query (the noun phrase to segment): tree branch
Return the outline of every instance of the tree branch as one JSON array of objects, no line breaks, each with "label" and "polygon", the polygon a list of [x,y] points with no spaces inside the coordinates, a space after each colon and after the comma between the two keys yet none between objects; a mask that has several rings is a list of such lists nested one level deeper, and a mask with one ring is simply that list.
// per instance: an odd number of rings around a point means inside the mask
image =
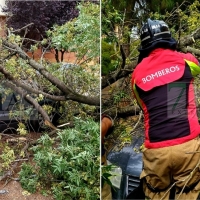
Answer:
[{"label": "tree branch", "polygon": [[200,56],[200,50],[187,46],[188,47],[182,48],[181,47],[181,51],[186,53],[189,52],[194,54]]},{"label": "tree branch", "polygon": [[55,86],[65,94],[65,98],[69,100],[78,101],[76,102],[84,103],[90,105],[99,106],[100,104],[100,98],[99,96],[95,97],[93,97],[82,95],[79,94],[74,91],[70,90],[72,89],[68,87],[56,77],[54,76],[46,70],[44,66],[32,59],[17,45],[16,44],[12,44],[5,40],[3,40],[3,45],[13,51],[18,53],[21,58],[25,60],[27,60],[28,64],[36,70],[40,72],[43,76]]},{"label": "tree branch", "polygon": [[48,115],[44,109],[39,105],[37,101],[24,91],[23,90],[12,83],[8,81],[5,81],[3,84],[10,88],[14,91],[15,91],[23,97],[21,98],[24,98],[26,100],[35,107],[42,116],[44,120],[46,120],[50,122],[50,119]]},{"label": "tree branch", "polygon": [[118,117],[122,117],[122,118],[124,117],[136,115],[140,113],[141,109],[138,107],[140,106],[130,105],[122,108],[118,108],[114,107],[109,109],[110,110],[103,111],[102,114],[106,113],[107,114],[113,118]]},{"label": "tree branch", "polygon": [[200,28],[196,29],[191,35],[186,36],[182,38],[181,38],[180,42],[179,46],[180,44],[180,49],[186,46],[188,46],[194,43],[196,41],[194,40],[200,39]]},{"label": "tree branch", "polygon": [[102,89],[115,82],[119,79],[127,76],[132,73],[134,68],[136,67],[137,63],[136,59],[135,61],[134,61],[131,63],[127,65],[126,65],[124,69],[121,69],[119,73],[117,73],[117,77],[115,73],[106,75],[107,76],[102,77],[102,80],[101,85]]},{"label": "tree branch", "polygon": [[28,27],[32,25],[34,25],[34,23],[29,23],[31,24],[28,24],[25,26],[19,29],[17,29],[13,31],[10,31],[13,33],[22,31],[22,30],[27,28]]},{"label": "tree branch", "polygon": [[3,66],[0,66],[0,71],[6,78],[7,79],[16,84],[17,86],[22,88],[31,93],[38,94],[43,94],[46,98],[57,101],[64,101],[66,100],[65,96],[59,96],[51,95],[42,91],[38,89],[35,89],[31,87],[27,84],[22,83],[21,81],[17,80],[8,72],[7,72]]}]

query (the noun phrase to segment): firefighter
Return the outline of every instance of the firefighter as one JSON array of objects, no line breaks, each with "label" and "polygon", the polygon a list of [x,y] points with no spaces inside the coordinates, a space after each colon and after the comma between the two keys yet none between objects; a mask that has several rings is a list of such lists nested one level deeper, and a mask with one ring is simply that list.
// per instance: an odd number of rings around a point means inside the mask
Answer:
[{"label": "firefighter", "polygon": [[181,53],[176,50],[177,42],[172,36],[167,24],[164,21],[148,19],[141,29],[140,40],[141,38],[141,45],[139,49],[139,55],[138,64],[134,70],[132,76],[132,87],[133,93],[144,114],[145,136],[145,147],[143,153],[143,160],[144,166],[140,177],[143,182],[143,190],[147,199],[169,199],[170,187],[175,186],[175,198],[196,200],[200,191],[200,141],[199,137],[200,131],[200,127],[197,115],[197,108],[195,102],[194,86],[193,82],[196,75],[200,74],[200,67],[198,59],[189,53]]}]

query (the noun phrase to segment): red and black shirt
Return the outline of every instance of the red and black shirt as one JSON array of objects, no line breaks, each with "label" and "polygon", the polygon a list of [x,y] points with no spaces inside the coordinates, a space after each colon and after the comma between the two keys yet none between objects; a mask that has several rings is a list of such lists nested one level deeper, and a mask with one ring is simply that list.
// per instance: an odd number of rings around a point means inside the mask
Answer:
[{"label": "red and black shirt", "polygon": [[151,53],[147,58],[143,59],[141,63],[137,65],[132,76],[132,86],[134,95],[143,111],[144,115],[145,131],[145,146],[148,148],[159,148],[184,143],[196,137],[200,134],[200,126],[198,121],[197,112],[195,101],[195,92],[193,84],[194,76],[200,73],[200,67],[197,59],[192,54],[188,53],[186,54],[168,49],[159,48],[151,52]]}]

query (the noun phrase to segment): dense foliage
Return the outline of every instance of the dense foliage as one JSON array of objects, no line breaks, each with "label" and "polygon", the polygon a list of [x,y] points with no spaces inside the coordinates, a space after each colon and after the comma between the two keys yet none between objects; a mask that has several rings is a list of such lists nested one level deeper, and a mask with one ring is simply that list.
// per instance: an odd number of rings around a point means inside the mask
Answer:
[{"label": "dense foliage", "polygon": [[100,32],[100,13],[98,4],[85,3],[84,6],[80,3],[77,7],[78,10],[81,10],[78,17],[60,26],[56,24],[51,29],[47,31],[47,34],[49,41],[43,39],[43,44],[45,43],[49,45],[51,48],[55,48],[59,51],[63,51],[75,52],[79,63],[84,59],[88,64],[91,60],[95,58],[99,58],[100,54],[100,40],[99,36]]},{"label": "dense foliage", "polygon": [[114,46],[111,44],[107,43],[107,42],[102,40],[102,45],[101,45],[103,50],[102,52],[101,67],[101,71],[102,75],[106,75],[107,74],[111,71],[115,70],[118,63],[117,62],[117,56],[115,55]]},{"label": "dense foliage", "polygon": [[50,138],[47,134],[42,136],[38,141],[38,145],[32,148],[34,155],[34,166],[29,164],[23,164],[22,169],[20,172],[20,181],[23,188],[30,192],[35,192],[37,188],[42,188],[43,192],[47,194],[51,192],[56,200],[77,199],[85,199],[90,200],[99,199],[100,191],[100,174],[99,167],[100,163],[99,154],[99,124],[88,118],[86,122],[77,118],[73,129],[67,129],[59,132],[57,138]]},{"label": "dense foliage", "polygon": [[[8,16],[7,22],[7,26],[15,30],[19,30],[18,33],[20,36],[36,40],[40,40],[46,37],[46,31],[48,30],[56,24],[61,25],[74,18],[78,16],[77,1],[36,1],[38,2],[30,1],[14,1],[6,0],[6,6],[2,9]],[[29,24],[33,24],[27,29],[21,29]]]}]

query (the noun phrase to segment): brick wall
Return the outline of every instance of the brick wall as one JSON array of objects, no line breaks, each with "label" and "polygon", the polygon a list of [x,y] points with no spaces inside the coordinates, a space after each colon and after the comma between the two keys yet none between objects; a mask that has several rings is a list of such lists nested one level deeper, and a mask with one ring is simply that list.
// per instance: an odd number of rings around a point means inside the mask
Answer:
[{"label": "brick wall", "polygon": [[[63,62],[72,63],[74,63],[76,59],[75,54],[73,52],[69,53],[65,52],[64,54],[64,58]],[[43,58],[49,61],[50,62],[56,62],[55,56],[55,52],[52,48],[52,50],[46,52],[43,56]],[[43,54],[42,49],[40,49],[36,50],[33,54],[31,52],[27,52],[27,53],[30,57],[36,59],[34,60],[39,60],[41,58],[42,54]],[[61,54],[59,51],[59,59],[61,58]]]},{"label": "brick wall", "polygon": [[6,17],[5,16],[1,16],[0,14],[0,37],[6,36],[5,35],[5,30],[4,32],[5,28],[5,21]]}]

